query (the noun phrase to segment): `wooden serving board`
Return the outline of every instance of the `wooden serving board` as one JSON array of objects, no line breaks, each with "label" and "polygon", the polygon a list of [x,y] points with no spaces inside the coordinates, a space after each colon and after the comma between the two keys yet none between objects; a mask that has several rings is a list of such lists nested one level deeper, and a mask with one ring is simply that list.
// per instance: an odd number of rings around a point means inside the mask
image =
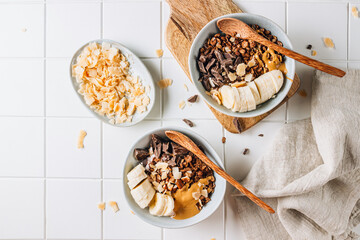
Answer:
[{"label": "wooden serving board", "polygon": [[[215,18],[226,14],[242,12],[242,10],[233,3],[232,0],[167,0],[168,3],[171,9],[170,17],[165,32],[165,41],[168,48],[174,57],[178,62],[191,81],[188,64],[188,57],[191,45],[198,32],[211,20]],[[260,116],[249,118],[237,118],[223,114],[217,111],[208,104],[207,105],[218,120],[227,131],[234,133],[240,133],[250,128],[269,115],[283,104],[295,94],[300,85],[300,80],[296,74],[295,75],[292,86],[288,94],[282,102],[276,107],[270,111]]]}]

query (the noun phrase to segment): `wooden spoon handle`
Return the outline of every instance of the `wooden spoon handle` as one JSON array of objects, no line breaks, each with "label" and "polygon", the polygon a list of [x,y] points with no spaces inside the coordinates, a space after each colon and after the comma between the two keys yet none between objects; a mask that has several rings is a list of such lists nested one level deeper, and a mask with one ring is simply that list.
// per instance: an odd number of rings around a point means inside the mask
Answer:
[{"label": "wooden spoon handle", "polygon": [[327,73],[339,77],[343,77],[346,73],[340,69],[334,67],[329,65],[313,59],[293,51],[280,46],[258,35],[254,38],[254,41],[258,42],[266,46],[295,60]]},{"label": "wooden spoon handle", "polygon": [[165,131],[166,135],[173,141],[179,144],[193,153],[205,163],[209,167],[222,177],[236,188],[242,193],[259,206],[265,210],[270,213],[275,213],[275,211],[269,206],[244,187],[228,174],[221,168],[212,162],[198,147],[193,141],[183,134],[175,131]]}]

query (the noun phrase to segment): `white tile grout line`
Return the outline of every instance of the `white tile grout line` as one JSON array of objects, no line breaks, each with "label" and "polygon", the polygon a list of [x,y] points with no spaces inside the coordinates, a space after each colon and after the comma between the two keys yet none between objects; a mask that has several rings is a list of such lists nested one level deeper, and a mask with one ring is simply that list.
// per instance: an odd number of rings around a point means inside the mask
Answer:
[{"label": "white tile grout line", "polygon": [[[288,3],[286,0],[285,5],[285,31],[287,35],[288,33]],[[286,100],[285,107],[285,125],[288,121],[288,114],[289,106],[289,102],[290,98],[287,102]]]},{"label": "white tile grout line", "polygon": [[[223,201],[223,234],[224,240],[226,240],[226,211],[227,207],[225,199]],[[225,130],[223,126],[221,126],[222,130],[222,137],[225,137],[225,143],[222,144],[222,152],[223,162],[225,170],[226,170],[226,165],[225,152],[226,138],[225,134]]]},{"label": "white tile grout line", "polygon": [[44,239],[47,239],[47,190],[46,192],[47,184],[47,179],[46,181],[47,174],[46,169],[47,165],[46,150],[47,145],[46,140],[46,133],[47,121],[46,114],[47,116],[46,107],[46,98],[47,94],[46,87],[47,77],[46,79],[47,73],[46,69],[47,65],[46,57],[47,55],[46,48],[47,44],[46,39],[47,39],[46,30],[47,25],[46,16],[47,18],[46,11],[47,9],[46,0],[45,0],[43,5],[44,9],[44,16],[43,20],[44,26],[44,50],[43,48],[44,54],[44,165],[43,163],[44,171],[44,235]]}]

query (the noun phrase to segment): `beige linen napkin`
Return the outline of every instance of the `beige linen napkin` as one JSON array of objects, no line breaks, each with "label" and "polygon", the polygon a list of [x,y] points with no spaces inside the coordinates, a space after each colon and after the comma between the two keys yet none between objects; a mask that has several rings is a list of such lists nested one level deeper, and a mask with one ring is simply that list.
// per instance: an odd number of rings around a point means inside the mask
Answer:
[{"label": "beige linen napkin", "polygon": [[313,83],[313,91],[311,106],[311,119],[303,120],[287,124],[283,128],[277,135],[271,147],[254,165],[242,184],[274,208],[275,214],[269,214],[239,194],[234,192],[239,214],[241,227],[248,239],[284,240],[291,239],[308,240],[337,239],[360,239],[357,235],[350,230],[360,222],[360,86],[360,70],[349,70],[344,78],[339,78],[320,72],[316,72]]}]

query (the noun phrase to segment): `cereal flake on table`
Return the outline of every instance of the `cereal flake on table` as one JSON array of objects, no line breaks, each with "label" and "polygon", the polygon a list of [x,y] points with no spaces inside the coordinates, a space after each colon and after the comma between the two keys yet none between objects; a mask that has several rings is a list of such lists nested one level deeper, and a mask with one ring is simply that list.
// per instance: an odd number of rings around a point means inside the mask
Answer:
[{"label": "cereal flake on table", "polygon": [[109,201],[109,205],[113,208],[114,212],[118,212],[119,210],[119,208],[117,202],[113,201]]},{"label": "cereal flake on table", "polygon": [[156,52],[156,56],[160,58],[161,57],[163,56],[163,50],[161,49],[157,49]]},{"label": "cereal flake on table", "polygon": [[151,86],[144,86],[139,77],[131,74],[129,70],[130,64],[125,56],[116,48],[105,42],[101,45],[94,42],[86,46],[77,58],[76,62],[72,67],[72,73],[79,85],[78,93],[82,95],[86,103],[93,111],[102,116],[108,116],[110,124],[118,124],[126,122],[131,122],[134,114],[145,112],[150,102],[148,95]]},{"label": "cereal flake on table", "polygon": [[98,204],[98,209],[103,210],[101,211],[105,210],[105,202],[102,202]]},{"label": "cereal flake on table", "polygon": [[352,7],[351,11],[354,18],[359,18],[359,13],[357,7],[353,6],[355,7]]},{"label": "cereal flake on table", "polygon": [[335,46],[333,40],[330,38],[326,37],[322,39],[324,40],[323,41],[326,47],[329,48],[334,48]]},{"label": "cereal flake on table", "polygon": [[166,78],[164,79],[162,79],[159,81],[157,83],[161,90],[162,89],[166,88],[172,85],[172,79]]}]

